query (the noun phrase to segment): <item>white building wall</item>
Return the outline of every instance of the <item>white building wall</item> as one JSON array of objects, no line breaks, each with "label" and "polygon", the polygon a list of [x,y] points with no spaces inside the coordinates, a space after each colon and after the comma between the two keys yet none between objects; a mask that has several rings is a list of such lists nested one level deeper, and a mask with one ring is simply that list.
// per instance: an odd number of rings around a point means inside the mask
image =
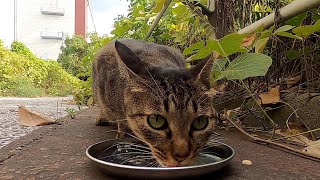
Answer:
[{"label": "white building wall", "polygon": [[[66,36],[73,36],[75,29],[75,0],[17,0],[17,40],[24,43],[27,47],[39,57],[46,59],[51,59],[56,60],[60,52],[60,48],[62,44],[63,40],[59,39],[45,39],[41,37],[41,32],[46,33],[50,35],[54,35],[58,36],[58,32],[61,37],[62,32]],[[46,7],[60,8],[64,8],[64,16],[52,15],[48,15],[42,14],[40,9],[41,7],[48,8]]]}]

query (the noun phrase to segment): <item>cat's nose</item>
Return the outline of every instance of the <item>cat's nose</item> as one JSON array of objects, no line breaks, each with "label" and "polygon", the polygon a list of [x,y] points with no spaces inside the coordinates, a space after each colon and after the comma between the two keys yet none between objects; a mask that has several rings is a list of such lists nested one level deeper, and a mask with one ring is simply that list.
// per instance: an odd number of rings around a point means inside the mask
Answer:
[{"label": "cat's nose", "polygon": [[186,158],[187,160],[187,158],[189,154],[190,153],[187,154],[182,156],[179,154],[173,154],[174,159],[179,162],[181,162],[185,160]]},{"label": "cat's nose", "polygon": [[186,159],[189,155],[190,151],[189,153],[189,145],[187,140],[186,140],[180,139],[182,140],[179,140],[175,142],[174,141],[173,148],[173,152],[172,154],[176,161],[181,162]]}]

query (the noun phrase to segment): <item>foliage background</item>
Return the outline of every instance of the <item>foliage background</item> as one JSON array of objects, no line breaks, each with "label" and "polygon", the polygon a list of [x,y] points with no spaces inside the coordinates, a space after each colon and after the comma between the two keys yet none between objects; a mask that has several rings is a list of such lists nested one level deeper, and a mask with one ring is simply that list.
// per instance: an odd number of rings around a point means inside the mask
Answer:
[{"label": "foliage background", "polygon": [[10,50],[6,48],[0,43],[0,96],[13,96],[36,97],[47,95],[58,96],[62,96],[72,94],[73,87],[78,86],[79,80],[68,73],[60,66],[60,64],[54,61],[48,61],[38,58],[23,44],[19,42],[13,42]]}]

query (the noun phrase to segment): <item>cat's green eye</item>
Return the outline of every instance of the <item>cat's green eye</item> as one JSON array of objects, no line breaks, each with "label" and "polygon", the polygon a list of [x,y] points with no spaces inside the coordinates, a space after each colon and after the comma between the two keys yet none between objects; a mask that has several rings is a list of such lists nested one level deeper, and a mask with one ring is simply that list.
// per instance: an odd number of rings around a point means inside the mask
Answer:
[{"label": "cat's green eye", "polygon": [[201,116],[195,119],[194,120],[192,123],[192,128],[195,130],[201,130],[205,129],[208,125],[209,119],[208,121],[208,117],[204,116]]},{"label": "cat's green eye", "polygon": [[162,130],[167,128],[167,122],[165,118],[159,115],[150,115],[149,117],[148,115],[147,121],[150,127],[152,127],[154,129],[158,130]]}]

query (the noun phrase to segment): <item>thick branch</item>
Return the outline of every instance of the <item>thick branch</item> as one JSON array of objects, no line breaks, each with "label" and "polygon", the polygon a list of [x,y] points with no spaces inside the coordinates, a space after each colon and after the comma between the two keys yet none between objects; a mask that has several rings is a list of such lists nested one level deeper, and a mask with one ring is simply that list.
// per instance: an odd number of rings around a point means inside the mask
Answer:
[{"label": "thick branch", "polygon": [[202,11],[202,14],[205,15],[209,16],[210,15],[215,11],[213,10],[208,9],[205,5],[204,5],[199,2],[194,1],[190,2],[187,0],[186,3],[191,7],[189,8],[195,9],[195,7],[200,7]]}]

